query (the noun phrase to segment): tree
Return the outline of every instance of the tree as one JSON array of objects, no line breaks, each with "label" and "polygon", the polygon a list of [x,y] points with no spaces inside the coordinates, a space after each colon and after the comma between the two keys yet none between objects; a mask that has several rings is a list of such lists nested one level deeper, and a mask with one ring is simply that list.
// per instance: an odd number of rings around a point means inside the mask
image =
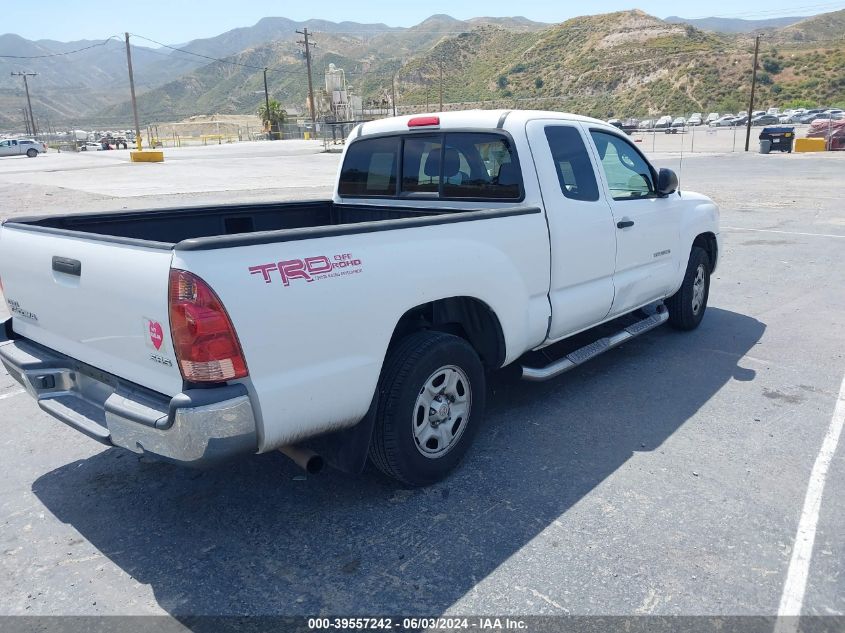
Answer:
[{"label": "tree", "polygon": [[258,114],[264,125],[273,136],[275,138],[281,138],[281,127],[286,121],[287,114],[280,102],[274,99],[269,99],[269,112],[266,104],[262,104],[258,110]]}]

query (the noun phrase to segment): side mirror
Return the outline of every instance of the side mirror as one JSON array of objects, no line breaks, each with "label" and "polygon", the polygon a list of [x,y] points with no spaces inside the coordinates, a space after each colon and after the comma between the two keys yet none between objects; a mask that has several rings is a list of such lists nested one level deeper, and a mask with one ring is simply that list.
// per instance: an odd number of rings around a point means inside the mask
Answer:
[{"label": "side mirror", "polygon": [[667,196],[678,189],[678,180],[677,176],[673,170],[665,168],[661,168],[658,173],[657,192],[660,196]]}]

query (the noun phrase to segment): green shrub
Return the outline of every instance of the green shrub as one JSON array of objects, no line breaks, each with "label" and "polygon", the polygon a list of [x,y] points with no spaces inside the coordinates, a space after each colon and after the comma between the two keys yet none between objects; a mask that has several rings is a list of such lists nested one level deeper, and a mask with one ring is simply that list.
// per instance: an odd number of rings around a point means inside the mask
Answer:
[{"label": "green shrub", "polygon": [[769,73],[773,74],[777,74],[781,71],[783,67],[781,63],[775,59],[768,58],[763,60],[763,68]]}]

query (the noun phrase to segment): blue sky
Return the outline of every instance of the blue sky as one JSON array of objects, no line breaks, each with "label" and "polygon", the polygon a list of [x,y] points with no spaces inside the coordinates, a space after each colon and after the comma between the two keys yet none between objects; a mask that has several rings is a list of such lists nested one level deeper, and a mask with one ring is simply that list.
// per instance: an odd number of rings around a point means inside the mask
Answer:
[{"label": "blue sky", "polygon": [[591,3],[557,3],[526,0],[520,2],[496,0],[427,1],[359,2],[324,0],[318,3],[299,2],[292,3],[264,0],[151,0],[123,2],[119,0],[2,0],[0,33],[13,32],[29,39],[54,39],[63,41],[103,38],[129,30],[167,43],[180,43],[201,37],[209,37],[239,26],[250,26],[264,16],[282,16],[297,20],[319,18],[335,21],[382,22],[392,26],[411,26],[436,13],[446,13],[457,18],[466,18],[484,15],[497,16],[523,15],[537,21],[556,22],[587,13],[601,13],[637,7],[659,17],[678,15],[685,17],[702,17],[712,15],[755,19],[788,15],[807,15],[845,8],[845,1],[835,3],[810,0],[752,0],[742,3],[731,0],[711,0],[707,2],[678,2],[674,0],[596,0]]}]

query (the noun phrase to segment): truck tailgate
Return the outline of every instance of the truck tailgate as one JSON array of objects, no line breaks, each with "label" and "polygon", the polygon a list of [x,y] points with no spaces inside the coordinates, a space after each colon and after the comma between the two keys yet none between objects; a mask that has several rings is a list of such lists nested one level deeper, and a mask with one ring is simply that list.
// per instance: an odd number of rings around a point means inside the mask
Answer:
[{"label": "truck tailgate", "polygon": [[15,333],[108,373],[167,395],[174,395],[182,389],[182,379],[173,353],[168,316],[168,280],[172,251],[166,249],[87,239],[14,228],[8,224],[0,228],[0,279]]}]

